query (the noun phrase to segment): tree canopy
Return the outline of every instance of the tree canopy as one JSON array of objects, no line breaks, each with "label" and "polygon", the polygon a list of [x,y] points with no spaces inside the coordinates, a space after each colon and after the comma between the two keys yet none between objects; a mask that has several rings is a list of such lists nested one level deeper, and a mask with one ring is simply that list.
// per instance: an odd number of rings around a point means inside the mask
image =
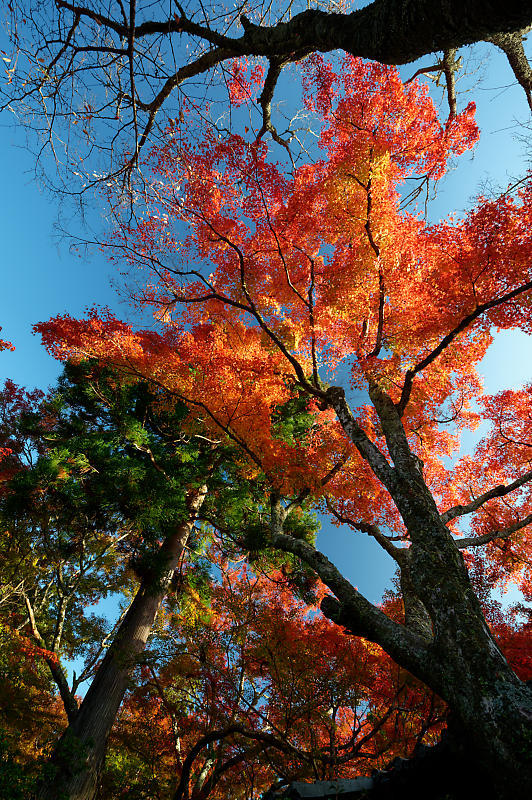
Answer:
[{"label": "tree canopy", "polygon": [[[460,111],[456,101],[457,48],[484,38],[503,50],[530,103],[531,79],[522,39],[532,22],[528,3],[431,3],[421,0],[378,0],[359,10],[186,7],[147,3],[9,5],[6,104],[45,136],[39,158],[50,148],[67,193],[97,186],[116,227],[101,245],[126,276],[131,303],[153,324],[131,325],[105,309],[92,308],[80,320],[64,313],[35,326],[45,346],[67,369],[49,396],[7,384],[0,396],[1,554],[0,628],[7,714],[0,750],[14,797],[91,799],[123,796],[196,800],[279,791],[291,781],[360,775],[436,740],[448,724],[450,764],[471,763],[486,796],[527,798],[532,778],[530,745],[532,711],[530,625],[524,606],[504,611],[491,597],[493,586],[518,585],[525,600],[531,600],[532,444],[529,437],[532,384],[487,395],[477,368],[499,329],[531,332],[532,260],[532,185],[529,174],[504,191],[475,199],[468,211],[430,224],[415,204],[479,138],[473,101]],[[320,549],[318,513],[353,533],[369,536],[396,564],[395,584],[380,603],[371,602]],[[302,111],[319,137],[310,148],[289,126],[280,134],[271,105],[284,67],[300,61]],[[449,111],[443,121],[418,77],[403,81],[395,67],[439,47],[444,54],[424,70],[445,78]],[[123,605],[115,625],[92,611],[91,606],[118,594]],[[474,453],[461,453],[461,436],[482,424],[484,433]],[[83,659],[81,674],[68,676],[71,659]],[[36,727],[29,702],[44,723]]]},{"label": "tree canopy", "polygon": [[[212,436],[221,435],[240,449],[244,474],[251,477],[261,472],[272,510],[264,545],[297,556],[330,590],[320,604],[325,615],[354,634],[375,643],[445,700],[466,734],[471,754],[485,769],[528,774],[523,761],[512,756],[503,730],[514,712],[511,730],[525,730],[529,691],[514,675],[491,637],[466,568],[482,546],[494,580],[514,577],[529,594],[530,446],[513,427],[528,418],[529,389],[484,399],[476,367],[490,343],[492,326],[530,328],[530,186],[526,184],[495,199],[480,198],[469,214],[431,226],[401,206],[399,187],[408,177],[437,182],[445,172],[447,159],[471,147],[478,136],[471,106],[442,125],[426,92],[415,82],[405,86],[392,68],[347,57],[338,70],[317,54],[306,61],[306,104],[322,117],[321,159],[294,169],[272,161],[266,146],[234,135],[219,139],[208,124],[200,133],[190,125],[170,124],[165,141],[149,155],[153,176],[146,212],[137,222],[125,222],[112,241],[116,257],[148,270],[147,283],[136,297],[161,320],[162,333],[135,330],[110,315],[94,311],[83,321],[64,316],[37,326],[50,350],[63,359],[91,358],[158,384],[203,415]],[[310,497],[340,523],[371,535],[397,563],[405,618],[399,623],[363,597],[317,548],[283,528],[295,508]],[[274,411],[295,389],[306,399],[315,424],[288,447],[271,428]],[[475,427],[482,418],[492,424],[475,457],[455,458],[461,430]],[[460,522],[471,515],[466,531]]]}]

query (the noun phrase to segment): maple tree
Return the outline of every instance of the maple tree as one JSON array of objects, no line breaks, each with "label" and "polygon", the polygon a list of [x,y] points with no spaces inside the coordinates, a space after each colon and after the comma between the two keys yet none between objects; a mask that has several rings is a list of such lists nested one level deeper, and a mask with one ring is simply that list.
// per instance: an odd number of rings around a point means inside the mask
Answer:
[{"label": "maple tree", "polygon": [[[176,798],[257,797],[274,784],[280,786],[305,777],[317,779],[369,771],[397,754],[408,752],[430,731],[429,740],[442,725],[442,704],[427,696],[421,687],[384,658],[377,647],[343,635],[339,628],[315,613],[317,608],[295,599],[283,572],[270,570],[267,575],[245,567],[234,568],[215,559],[221,568],[222,580],[214,583],[209,601],[195,600],[196,612],[170,603],[137,686],[125,703],[112,736],[103,796],[120,796],[120,787],[127,785],[129,791],[159,792]],[[124,766],[137,772],[132,781],[124,778]],[[316,587],[315,603],[325,587]]]},{"label": "maple tree", "polygon": [[2,620],[0,624],[0,767],[2,775],[2,790],[5,800],[26,800],[34,789],[45,756],[52,742],[56,740],[65,723],[65,715],[60,700],[54,694],[51,676],[42,659],[32,651],[25,636]]},{"label": "maple tree", "polygon": [[[11,342],[4,340],[0,339],[0,351],[3,350],[14,350],[14,347]],[[1,326],[0,329],[1,331]]]},{"label": "maple tree", "polygon": [[[133,794],[181,798],[257,797],[274,787],[278,789],[294,780],[323,780],[367,774],[387,767],[395,756],[409,756],[422,743],[434,743],[447,716],[441,702],[373,645],[343,634],[339,628],[314,612],[325,587],[314,587],[313,607],[296,600],[283,572],[231,567],[215,557],[224,579],[212,585],[207,599],[185,583],[195,573],[189,571],[183,588],[189,599],[185,604],[169,595],[144,664],[138,669],[136,687],[126,699],[112,733],[101,790],[102,798]],[[526,650],[526,625],[515,635],[509,635],[512,624],[488,596],[487,618],[523,680],[530,676],[530,663],[523,669],[522,657]],[[391,594],[384,608],[394,619],[401,619],[401,599]]]},{"label": "maple tree", "polygon": [[[233,135],[219,140],[210,128],[200,133],[175,121],[149,159],[154,175],[147,213],[135,224],[124,224],[114,243],[121,259],[151,271],[138,299],[161,319],[162,333],[135,331],[112,316],[94,311],[83,321],[64,316],[38,326],[46,345],[60,358],[96,358],[161,385],[204,415],[206,427],[240,446],[243,475],[260,474],[271,504],[270,522],[259,532],[262,546],[293,554],[333,592],[322,599],[320,610],[336,624],[376,644],[446,701],[459,726],[468,756],[500,786],[519,796],[532,781],[529,747],[531,691],[512,671],[490,632],[463,558],[483,547],[495,580],[514,580],[529,590],[530,444],[523,433],[529,417],[530,387],[486,399],[478,411],[472,403],[483,395],[476,367],[492,341],[492,327],[530,329],[531,186],[525,183],[495,199],[482,198],[467,215],[429,226],[419,216],[400,209],[399,186],[409,177],[435,182],[445,173],[447,159],[466,150],[477,138],[473,106],[441,125],[428,95],[415,81],[404,87],[394,69],[347,57],[338,71],[317,54],[306,61],[306,105],[322,117],[321,159],[289,171],[269,159],[266,146]],[[291,534],[287,523],[308,497],[322,504],[337,522],[372,536],[398,564],[404,612],[403,625],[366,600],[312,543]],[[289,446],[272,433],[272,410],[296,391],[306,400],[315,423]],[[493,423],[474,456],[448,460],[457,450],[460,431],[475,427],[482,418]]]}]

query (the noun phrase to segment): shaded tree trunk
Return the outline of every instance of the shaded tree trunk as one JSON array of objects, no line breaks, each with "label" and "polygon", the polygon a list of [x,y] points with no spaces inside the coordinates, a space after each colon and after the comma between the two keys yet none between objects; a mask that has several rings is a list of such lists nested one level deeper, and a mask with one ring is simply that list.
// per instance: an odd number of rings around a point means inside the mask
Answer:
[{"label": "shaded tree trunk", "polygon": [[434,501],[421,477],[413,469],[405,481],[409,512],[404,506],[401,512],[410,517],[408,527],[412,539],[411,556],[411,577],[415,591],[430,615],[433,626],[433,640],[428,644],[423,660],[424,681],[444,699],[453,713],[462,740],[461,746],[482,773],[491,775],[498,796],[528,797],[532,786],[532,692],[514,673],[493,639],[470,581],[462,556],[441,520]]},{"label": "shaded tree trunk", "polygon": [[529,797],[532,785],[532,690],[516,676],[492,637],[467,572],[462,555],[441,518],[434,499],[423,478],[419,462],[410,450],[397,408],[385,393],[370,388],[373,402],[382,422],[389,450],[395,464],[395,478],[389,487],[410,535],[410,575],[414,591],[427,610],[433,624],[433,641],[425,648],[426,682],[447,702],[463,734],[463,744],[483,770],[490,775],[502,796],[510,793],[515,797]]},{"label": "shaded tree trunk", "polygon": [[[313,9],[296,14],[288,21],[268,27],[251,23],[244,16],[242,20],[246,34],[238,41],[242,53],[261,55],[290,57],[294,52],[329,51],[341,49],[354,55],[390,64],[405,64],[435,51],[452,49],[490,38],[495,33],[505,33],[527,28],[532,22],[529,0],[510,0],[506,3],[483,0],[446,0],[440,3],[433,0],[376,0],[363,8],[347,14],[339,14]],[[226,46],[233,41],[226,38],[219,43]]]},{"label": "shaded tree trunk", "polygon": [[127,688],[133,668],[144,649],[159,607],[167,592],[171,579],[180,559],[207,491],[205,486],[189,494],[187,504],[190,514],[189,518],[168,535],[161,546],[159,553],[165,565],[162,575],[144,577],[137,593],[115,636],[74,719],[69,725],[56,747],[50,764],[46,767],[37,796],[38,800],[91,800],[95,797],[104,760],[107,740]]},{"label": "shaded tree trunk", "polygon": [[[387,395],[375,387],[370,387],[370,395],[380,420],[393,466],[362,432],[351,413],[342,390],[330,389],[327,394],[344,429],[392,496],[407,529],[411,543],[408,553],[407,587],[414,626],[402,625],[394,622],[362,596],[324,555],[308,544],[282,533],[280,524],[272,533],[272,542],[277,548],[299,555],[335,594],[322,599],[321,608],[326,616],[352,633],[377,643],[398,663],[426,684],[448,704],[455,722],[455,740],[459,741],[467,759],[490,780],[497,797],[529,798],[532,785],[532,689],[516,676],[492,637],[472,585],[461,553],[441,518],[434,499],[423,478],[421,464],[409,447],[398,409]],[[425,619],[430,618],[432,635]]]}]

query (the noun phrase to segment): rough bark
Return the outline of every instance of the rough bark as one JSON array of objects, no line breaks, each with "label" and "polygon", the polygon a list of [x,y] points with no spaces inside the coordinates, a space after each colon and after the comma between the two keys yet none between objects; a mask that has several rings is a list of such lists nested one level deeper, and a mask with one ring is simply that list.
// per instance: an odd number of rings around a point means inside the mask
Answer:
[{"label": "rough bark", "polygon": [[523,795],[523,786],[532,787],[532,755],[530,751],[532,732],[532,692],[514,674],[492,637],[473,589],[461,555],[439,514],[436,504],[423,478],[419,462],[410,449],[398,411],[388,396],[371,386],[370,395],[380,419],[393,462],[396,480],[391,493],[410,535],[409,571],[413,590],[429,614],[433,628],[433,642],[428,648],[429,654],[434,656],[433,665],[427,665],[430,676],[429,684],[449,705],[466,736],[469,748],[497,781],[502,777],[507,791],[510,785],[517,796]]},{"label": "rough bark", "polygon": [[390,64],[405,64],[431,52],[454,49],[489,38],[495,34],[523,30],[532,23],[532,13],[529,0],[511,0],[507,4],[496,0],[438,0],[377,0],[364,8],[349,14],[337,14],[316,10],[309,10],[295,16],[288,23],[280,23],[270,28],[252,25],[244,17],[245,34],[239,42],[242,52],[256,55],[285,56],[299,50],[314,50],[327,51],[342,49],[352,54]]},{"label": "rough bark", "polygon": [[405,485],[404,496],[397,501],[411,537],[411,577],[413,589],[430,615],[434,633],[433,643],[428,647],[429,655],[426,671],[429,675],[428,683],[448,704],[455,716],[474,759],[497,781],[502,779],[507,791],[511,786],[515,796],[524,796],[523,786],[532,786],[532,761],[529,744],[532,733],[532,692],[513,673],[489,632],[477,598],[472,588],[461,556],[446,528],[439,520],[435,504],[420,475],[412,470],[402,476]]},{"label": "rough bark", "polygon": [[199,24],[181,15],[177,18],[145,20],[131,29],[122,17],[113,18],[82,3],[57,0],[57,7],[95,22],[125,39],[133,33],[136,40],[163,34],[186,34],[206,40],[216,47],[227,51],[225,58],[241,54],[293,59],[295,53],[341,49],[355,55],[391,64],[405,64],[431,52],[454,49],[501,34],[525,30],[532,22],[532,12],[528,0],[509,0],[505,3],[495,0],[378,0],[359,10],[346,14],[339,14],[313,9],[295,15],[287,21],[270,26],[252,24],[243,14],[240,19],[245,31],[242,37],[234,37],[219,33],[210,26]]},{"label": "rough bark", "polygon": [[432,623],[429,615],[424,605],[419,598],[413,587],[408,559],[404,559],[403,563],[400,568],[400,587],[403,600],[405,620],[405,627],[410,630],[416,633],[428,642],[432,641],[433,636]]},{"label": "rough bark", "polygon": [[173,531],[169,533],[161,546],[160,554],[165,564],[163,574],[144,578],[135,597],[116,634],[74,719],[69,725],[59,742],[37,793],[38,800],[92,800],[97,793],[100,773],[104,762],[107,740],[131,677],[131,672],[144,649],[159,607],[167,592],[171,579],[183,552],[206,493],[206,487],[191,492],[187,504],[191,516]]},{"label": "rough bark", "polygon": [[343,391],[328,389],[327,396],[346,432],[389,491],[401,515],[411,542],[404,576],[410,609],[415,612],[415,624],[408,627],[393,622],[358,593],[325,557],[308,544],[274,532],[273,543],[281,549],[295,553],[314,569],[336,596],[324,598],[321,607],[326,616],[352,633],[378,643],[397,662],[425,683],[448,703],[461,735],[465,752],[492,782],[500,796],[528,797],[532,783],[532,690],[517,678],[493,639],[470,581],[461,553],[441,518],[435,502],[423,478],[421,463],[411,450],[401,422],[400,411],[388,396],[376,386],[370,386],[370,395],[380,420],[393,466],[374,445],[370,447],[349,409]]}]

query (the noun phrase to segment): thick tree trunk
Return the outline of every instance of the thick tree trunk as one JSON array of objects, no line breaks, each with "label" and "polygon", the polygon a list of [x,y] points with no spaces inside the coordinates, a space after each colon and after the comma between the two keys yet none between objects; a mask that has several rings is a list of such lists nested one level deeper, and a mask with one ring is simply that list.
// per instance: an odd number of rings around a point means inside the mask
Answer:
[{"label": "thick tree trunk", "polygon": [[38,800],[91,800],[95,797],[104,760],[107,740],[129,682],[132,670],[144,649],[159,607],[167,592],[171,580],[193,527],[196,516],[203,502],[206,492],[206,486],[192,492],[188,499],[190,518],[167,536],[161,547],[160,554],[165,563],[163,575],[144,578],[134,600],[120,626],[113,642],[102,662],[76,716],[59,741],[51,761],[47,768],[37,795]]},{"label": "thick tree trunk", "polygon": [[452,713],[462,746],[461,758],[486,778],[494,788],[493,798],[529,799],[532,788],[532,689],[517,677],[492,638],[468,577],[461,555],[449,536],[449,547],[442,541],[448,534],[442,523],[425,507],[424,533],[422,539],[429,535],[432,520],[434,538],[431,546],[412,545],[412,583],[418,596],[429,613],[433,628],[432,641],[419,637],[417,646],[410,633],[406,642],[397,641],[397,630],[391,637],[384,627],[379,631],[374,623],[363,618],[355,597],[355,602],[325,598],[321,608],[329,618],[356,634],[377,642],[397,661],[444,699]]},{"label": "thick tree trunk", "polygon": [[394,465],[395,477],[390,490],[410,535],[409,572],[413,589],[430,616],[433,628],[433,640],[427,647],[425,680],[448,704],[464,736],[465,745],[478,765],[489,773],[500,791],[516,797],[530,796],[532,785],[532,691],[517,678],[493,639],[470,581],[462,556],[441,517],[433,497],[424,480],[419,462],[411,452],[396,408],[386,396],[370,390],[383,427]]},{"label": "thick tree trunk", "polygon": [[[327,616],[355,633],[378,643],[400,664],[425,683],[448,703],[472,764],[490,776],[497,797],[529,798],[532,792],[532,690],[515,675],[491,635],[469,577],[461,554],[441,517],[433,497],[423,478],[422,465],[410,449],[397,408],[388,396],[375,386],[370,386],[370,395],[381,422],[393,466],[359,429],[348,408],[342,390],[329,390],[329,395],[344,429],[390,493],[402,517],[411,542],[408,554],[408,591],[428,613],[432,627],[432,637],[427,636],[427,625],[423,632],[382,620],[362,597],[334,573],[335,568],[320,553],[318,558],[308,553],[299,552],[317,571],[339,599],[325,598],[321,608]],[[413,616],[419,629],[419,613]],[[289,537],[275,537],[281,542]]]},{"label": "thick tree trunk", "polygon": [[408,477],[409,513],[403,508],[405,516],[410,515],[408,528],[412,538],[410,574],[415,591],[430,615],[433,627],[433,639],[427,648],[425,681],[447,702],[463,735],[463,745],[476,767],[491,776],[496,796],[529,797],[532,785],[532,690],[517,678],[491,636],[477,598],[473,590],[461,555],[440,518],[433,499],[421,477],[412,472]]},{"label": "thick tree trunk", "polygon": [[[270,27],[255,25],[243,18],[245,34],[238,42],[242,53],[282,57],[290,57],[294,52],[329,51],[341,49],[354,55],[390,64],[405,64],[432,52],[458,48],[471,43],[488,39],[495,34],[525,29],[532,24],[532,15],[529,0],[513,0],[503,3],[498,0],[377,0],[363,8],[347,14],[338,14],[312,9],[293,16],[290,20]],[[220,45],[227,45],[227,40],[221,40]]]}]

